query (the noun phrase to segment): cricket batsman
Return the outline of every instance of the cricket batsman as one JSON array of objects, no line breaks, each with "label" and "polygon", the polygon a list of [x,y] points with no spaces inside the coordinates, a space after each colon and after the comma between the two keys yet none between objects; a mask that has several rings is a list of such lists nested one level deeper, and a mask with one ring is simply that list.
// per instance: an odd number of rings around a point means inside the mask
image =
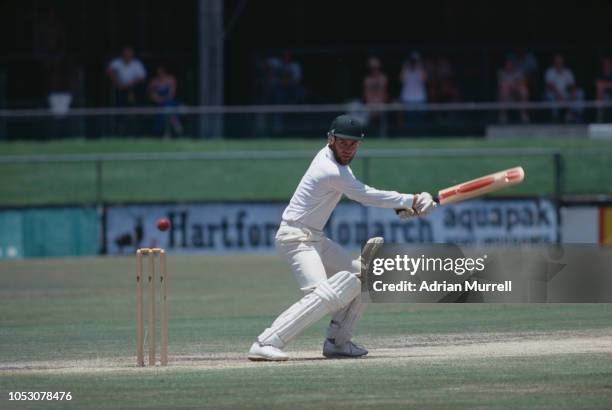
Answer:
[{"label": "cricket batsman", "polygon": [[[340,115],[333,121],[329,131],[327,145],[318,152],[300,182],[289,204],[282,214],[282,220],[275,238],[276,249],[289,264],[298,283],[305,296],[285,311],[266,329],[260,334],[250,348],[248,359],[255,361],[288,361],[288,356],[283,350],[286,344],[327,314],[332,314],[323,347],[323,355],[328,358],[345,357],[354,358],[366,355],[369,351],[351,341],[354,328],[363,311],[361,296],[361,265],[363,261],[359,258],[353,260],[347,251],[325,236],[323,229],[335,207],[343,195],[368,206],[397,209],[401,219],[429,214],[437,206],[429,193],[409,194],[378,190],[364,184],[356,179],[349,165],[355,155],[364,136],[363,126],[358,120],[348,115]],[[382,238],[372,238],[367,244],[382,244]]]}]

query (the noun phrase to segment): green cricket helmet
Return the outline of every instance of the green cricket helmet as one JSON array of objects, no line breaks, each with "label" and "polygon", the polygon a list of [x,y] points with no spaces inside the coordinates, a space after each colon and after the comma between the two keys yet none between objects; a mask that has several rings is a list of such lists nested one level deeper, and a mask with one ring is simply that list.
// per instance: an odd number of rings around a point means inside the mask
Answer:
[{"label": "green cricket helmet", "polygon": [[344,114],[335,118],[330,127],[328,134],[329,136],[333,136],[344,139],[357,140],[361,141],[365,138],[363,123],[350,115]]}]

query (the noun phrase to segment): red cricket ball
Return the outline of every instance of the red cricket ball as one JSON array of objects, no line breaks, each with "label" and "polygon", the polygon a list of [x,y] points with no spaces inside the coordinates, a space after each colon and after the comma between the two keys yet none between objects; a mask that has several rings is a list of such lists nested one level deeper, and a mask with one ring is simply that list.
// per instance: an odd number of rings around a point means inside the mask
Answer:
[{"label": "red cricket ball", "polygon": [[157,226],[160,231],[167,231],[170,226],[170,221],[166,218],[160,218],[157,222]]}]

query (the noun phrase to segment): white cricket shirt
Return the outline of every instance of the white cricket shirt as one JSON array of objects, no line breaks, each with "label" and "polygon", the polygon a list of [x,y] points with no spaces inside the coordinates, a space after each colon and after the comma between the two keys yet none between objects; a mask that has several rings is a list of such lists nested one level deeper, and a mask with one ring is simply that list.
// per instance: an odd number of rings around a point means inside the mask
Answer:
[{"label": "white cricket shirt", "polygon": [[282,219],[289,222],[296,222],[316,230],[322,230],[343,194],[349,198],[365,205],[384,208],[409,208],[413,205],[413,194],[403,194],[393,191],[381,191],[366,185],[356,179],[350,167],[338,164],[335,159],[332,150],[326,145],[315,157],[300,182],[289,204],[283,212]]}]

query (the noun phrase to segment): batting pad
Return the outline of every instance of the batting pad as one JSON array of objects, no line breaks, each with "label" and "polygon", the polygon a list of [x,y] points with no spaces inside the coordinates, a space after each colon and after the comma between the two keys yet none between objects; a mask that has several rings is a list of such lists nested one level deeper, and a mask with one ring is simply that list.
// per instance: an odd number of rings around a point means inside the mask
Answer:
[{"label": "batting pad", "polygon": [[361,282],[354,274],[347,271],[341,271],[325,281],[318,284],[315,289],[280,315],[258,338],[258,342],[281,348],[300,334],[304,330],[318,321],[327,314],[338,311],[346,306],[359,295],[361,288]]}]

